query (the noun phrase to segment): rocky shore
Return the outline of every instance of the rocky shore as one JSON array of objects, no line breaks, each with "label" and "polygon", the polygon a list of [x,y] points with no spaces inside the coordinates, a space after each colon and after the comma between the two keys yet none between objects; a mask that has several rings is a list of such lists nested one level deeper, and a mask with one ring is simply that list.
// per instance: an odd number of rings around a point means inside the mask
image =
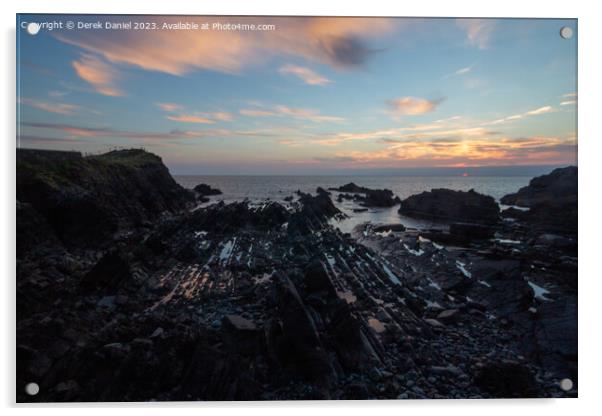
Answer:
[{"label": "rocky shore", "polygon": [[[500,209],[494,199],[472,192],[436,190],[400,201],[391,193],[341,187],[336,191],[358,195],[358,206],[395,201],[403,215],[436,216],[449,224],[445,230],[414,230],[398,224],[363,224],[347,235],[332,225],[343,216],[325,189],[291,195],[287,203],[251,201],[198,205],[198,198],[216,194],[210,186],[188,191],[175,183],[158,157],[139,149],[88,157],[19,150],[17,157],[17,394],[18,402],[83,401],[491,398],[498,397],[577,397],[577,229],[566,222],[554,201],[559,191],[552,184],[563,171],[533,181],[520,195],[537,193],[537,204]],[[574,190],[575,198],[563,198],[562,206],[576,216],[576,167],[573,182],[562,186],[568,196]],[[22,388],[31,381],[40,384],[40,394],[28,397]],[[573,381],[573,389],[564,392],[558,383],[567,377]],[[501,201],[508,205],[525,203],[509,197]],[[552,192],[542,191],[541,183],[548,183]]]}]

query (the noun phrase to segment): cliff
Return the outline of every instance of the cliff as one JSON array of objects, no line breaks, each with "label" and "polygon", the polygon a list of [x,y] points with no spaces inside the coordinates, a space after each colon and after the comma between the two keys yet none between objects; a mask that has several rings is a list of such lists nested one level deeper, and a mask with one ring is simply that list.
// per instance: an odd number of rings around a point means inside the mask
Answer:
[{"label": "cliff", "polygon": [[[119,150],[99,155],[83,157],[80,153],[24,149],[17,149],[17,199],[19,203],[17,216],[18,228],[28,229],[27,220],[33,218],[36,229],[43,222],[65,244],[100,244],[120,229],[148,224],[162,215],[182,211],[193,198],[192,194],[174,181],[160,157],[140,149]],[[27,246],[27,241],[20,241],[22,247]],[[19,215],[25,212],[29,215]]]}]

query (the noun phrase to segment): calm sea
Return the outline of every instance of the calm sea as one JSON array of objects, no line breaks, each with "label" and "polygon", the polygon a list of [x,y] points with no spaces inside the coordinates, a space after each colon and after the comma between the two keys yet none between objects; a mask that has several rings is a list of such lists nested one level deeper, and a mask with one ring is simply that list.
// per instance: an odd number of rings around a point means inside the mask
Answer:
[{"label": "calm sea", "polygon": [[[472,189],[480,193],[492,196],[497,200],[509,193],[515,192],[520,188],[527,185],[532,176],[475,176],[471,177],[453,176],[440,177],[428,176],[224,176],[180,175],[173,178],[185,188],[192,188],[199,183],[205,183],[221,190],[224,194],[211,197],[212,202],[222,200],[226,202],[241,201],[247,198],[252,201],[267,200],[282,201],[285,197],[293,195],[296,190],[313,194],[318,186],[326,189],[343,185],[351,182],[373,189],[390,189],[402,199],[411,195],[437,188],[444,188],[466,191]],[[369,221],[373,223],[402,223],[408,227],[423,228],[439,227],[441,225],[426,221],[419,221],[400,216],[397,212],[398,207],[390,208],[371,208],[366,212],[357,213],[352,210],[360,207],[351,201],[336,202],[336,192],[333,192],[332,201],[351,218],[336,224],[343,231],[348,232],[358,224]]]}]

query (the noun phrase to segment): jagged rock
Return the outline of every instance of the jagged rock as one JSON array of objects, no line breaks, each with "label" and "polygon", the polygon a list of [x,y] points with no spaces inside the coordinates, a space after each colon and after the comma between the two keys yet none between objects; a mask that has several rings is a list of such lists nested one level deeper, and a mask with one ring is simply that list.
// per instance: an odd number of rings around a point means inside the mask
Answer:
[{"label": "jagged rock", "polygon": [[577,167],[571,166],[569,167],[556,169],[549,174],[533,178],[527,186],[520,189],[517,193],[504,196],[501,200],[502,204],[530,207],[527,211],[519,212],[506,210],[505,216],[511,215],[529,224],[532,229],[553,233],[559,233],[573,235],[577,235],[578,189]]},{"label": "jagged rock", "polygon": [[472,190],[467,192],[461,191],[455,191],[447,189],[433,189],[432,191],[426,192],[411,196],[402,201],[400,206],[399,213],[407,216],[442,221],[449,221],[473,223],[488,224],[494,224],[498,221],[499,215],[499,206],[492,197],[480,194]]},{"label": "jagged rock", "polygon": [[323,291],[332,296],[336,296],[336,291],[328,272],[322,262],[317,259],[305,268],[304,275],[304,281],[306,288],[309,292],[319,292]]},{"label": "jagged rock", "polygon": [[309,379],[330,382],[334,379],[335,375],[331,362],[322,345],[314,320],[299,295],[295,286],[288,277],[282,274],[277,274],[273,279],[277,299],[280,321],[280,335],[275,342],[280,362],[283,367],[292,371],[292,374]]},{"label": "jagged rock", "polygon": [[563,201],[576,203],[577,196],[578,176],[577,166],[570,166],[565,168],[559,168],[546,175],[539,176],[531,179],[528,186],[522,188],[516,193],[506,195],[500,199],[503,204],[525,207],[533,207],[540,204],[549,202],[554,203]]},{"label": "jagged rock", "polygon": [[[369,207],[391,207],[399,203],[399,198],[395,197],[392,191],[387,189],[381,189],[375,190],[368,188],[359,186],[354,183],[350,183],[336,188],[328,188],[332,190],[346,193],[363,194],[355,198],[363,205]],[[345,198],[349,199],[349,195],[339,194],[339,200]]]}]

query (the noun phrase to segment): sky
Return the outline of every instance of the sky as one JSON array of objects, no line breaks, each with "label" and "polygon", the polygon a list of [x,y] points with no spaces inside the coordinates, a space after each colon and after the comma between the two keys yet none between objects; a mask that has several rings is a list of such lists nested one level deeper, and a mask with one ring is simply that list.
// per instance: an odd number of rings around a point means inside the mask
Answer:
[{"label": "sky", "polygon": [[[141,147],[159,155],[174,174],[326,174],[330,172],[360,172],[382,169],[500,166],[566,165],[577,164],[576,105],[577,22],[572,19],[467,19],[169,16],[66,15],[17,15],[17,146],[98,153],[117,147]],[[33,36],[25,28],[29,22],[38,23],[42,28]],[[574,35],[568,40],[560,36],[561,27],[570,27]],[[85,23],[97,23],[103,28],[77,28]],[[75,29],[67,29],[67,22],[74,22]]]}]

